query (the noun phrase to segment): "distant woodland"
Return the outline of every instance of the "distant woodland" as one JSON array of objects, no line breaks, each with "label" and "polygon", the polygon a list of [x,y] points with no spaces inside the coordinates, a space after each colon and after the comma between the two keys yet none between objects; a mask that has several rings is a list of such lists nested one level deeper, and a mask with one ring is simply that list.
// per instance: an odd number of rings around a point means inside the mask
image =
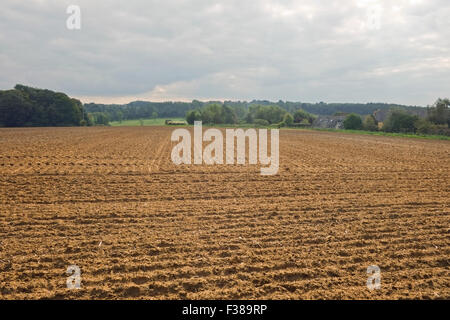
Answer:
[{"label": "distant woodland", "polygon": [[48,90],[37,89],[17,84],[13,90],[0,91],[0,125],[7,127],[40,126],[78,126],[83,124],[83,105],[79,100],[68,97],[66,94],[55,92]]},{"label": "distant woodland", "polygon": [[[372,131],[381,130],[389,132],[404,132],[438,134],[450,135],[450,113],[449,109],[450,103],[449,99],[438,99],[433,105],[426,107],[410,106],[382,103],[310,103],[281,101],[273,102],[264,100],[242,101],[215,101],[203,102],[196,100],[189,102],[153,102],[137,101],[126,104],[114,104],[110,105],[90,103],[83,105],[80,101],[62,93],[44,89],[39,89],[17,84],[14,89],[0,91],[0,126],[7,127],[42,126],[81,126],[108,125],[110,121],[117,121],[158,118],[185,118],[190,125],[196,120],[200,120],[207,124],[244,124],[288,126],[311,126],[316,118],[323,116],[345,117],[344,125],[345,129],[368,130]],[[381,127],[374,116],[377,111],[388,115]]]},{"label": "distant woodland", "polygon": [[171,117],[176,118],[185,117],[188,111],[195,110],[201,110],[211,105],[217,104],[233,110],[237,122],[245,120],[251,108],[257,106],[278,108],[293,114],[300,109],[312,114],[319,115],[333,115],[340,112],[345,113],[356,113],[362,115],[372,114],[375,110],[389,110],[393,108],[400,108],[409,110],[414,109],[425,114],[426,108],[414,106],[409,106],[381,103],[369,103],[365,104],[349,103],[326,103],[322,102],[316,103],[288,102],[281,101],[276,102],[272,102],[264,100],[254,100],[250,102],[242,101],[227,101],[223,102],[215,101],[202,102],[194,99],[192,102],[153,102],[137,101],[122,105],[110,105],[89,103],[84,105],[87,112],[101,112],[107,114],[111,122],[112,121],[131,120],[135,119],[156,118],[164,118]]}]

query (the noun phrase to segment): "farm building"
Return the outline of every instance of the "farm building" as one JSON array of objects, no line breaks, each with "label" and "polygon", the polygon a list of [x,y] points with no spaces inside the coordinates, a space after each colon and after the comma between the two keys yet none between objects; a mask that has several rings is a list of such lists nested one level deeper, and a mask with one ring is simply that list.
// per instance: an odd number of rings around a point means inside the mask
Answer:
[{"label": "farm building", "polygon": [[165,125],[185,125],[188,124],[184,121],[180,120],[174,121],[176,120],[166,120],[165,123]]},{"label": "farm building", "polygon": [[346,117],[347,116],[318,116],[314,121],[312,125],[313,127],[322,128],[339,129],[343,129],[344,127],[344,121]]}]

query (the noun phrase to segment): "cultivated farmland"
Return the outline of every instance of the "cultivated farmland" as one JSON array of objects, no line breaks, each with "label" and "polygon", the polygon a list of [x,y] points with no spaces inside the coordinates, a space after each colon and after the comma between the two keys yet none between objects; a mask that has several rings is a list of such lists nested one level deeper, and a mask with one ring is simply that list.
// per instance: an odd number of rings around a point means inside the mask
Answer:
[{"label": "cultivated farmland", "polygon": [[[169,139],[174,128],[160,127],[54,128],[0,129],[0,299],[76,298],[101,299],[129,298],[162,299],[352,299],[356,298],[371,299],[391,298],[450,299],[450,142],[298,130],[281,130],[280,135],[280,171],[276,176],[260,176],[259,166],[241,166],[173,165],[170,156],[173,144]],[[367,268],[372,264],[381,268],[381,289],[370,291],[366,288]],[[66,289],[67,268],[71,264],[81,268],[81,290]]]}]

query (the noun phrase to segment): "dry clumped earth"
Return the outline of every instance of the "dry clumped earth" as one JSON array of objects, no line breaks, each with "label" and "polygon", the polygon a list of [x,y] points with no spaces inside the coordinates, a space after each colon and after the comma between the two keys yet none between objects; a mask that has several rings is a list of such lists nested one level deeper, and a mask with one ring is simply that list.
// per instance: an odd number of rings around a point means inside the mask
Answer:
[{"label": "dry clumped earth", "polygon": [[[0,299],[321,299],[450,299],[450,142],[444,141],[383,137],[297,130],[283,130],[280,134],[280,170],[277,176],[260,176],[258,166],[174,166],[170,160],[172,127],[135,127],[131,128],[56,128],[0,129]],[[366,288],[367,268],[372,264],[381,268],[381,289],[371,291]],[[81,290],[66,289],[67,268],[71,264],[81,268]]]}]

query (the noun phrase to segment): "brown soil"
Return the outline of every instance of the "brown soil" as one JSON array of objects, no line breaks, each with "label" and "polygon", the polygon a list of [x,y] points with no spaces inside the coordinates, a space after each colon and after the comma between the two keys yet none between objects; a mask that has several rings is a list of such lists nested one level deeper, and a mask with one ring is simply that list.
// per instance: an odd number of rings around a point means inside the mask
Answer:
[{"label": "brown soil", "polygon": [[[290,130],[280,131],[280,170],[277,176],[260,176],[258,166],[174,166],[170,160],[172,128],[136,127],[132,128],[64,128],[0,129],[0,299],[117,299],[356,299],[450,299],[450,141],[440,141]],[[73,263],[81,268],[82,288],[77,290],[66,289],[67,267]],[[377,264],[381,270],[381,290],[368,291],[366,268]]]}]

